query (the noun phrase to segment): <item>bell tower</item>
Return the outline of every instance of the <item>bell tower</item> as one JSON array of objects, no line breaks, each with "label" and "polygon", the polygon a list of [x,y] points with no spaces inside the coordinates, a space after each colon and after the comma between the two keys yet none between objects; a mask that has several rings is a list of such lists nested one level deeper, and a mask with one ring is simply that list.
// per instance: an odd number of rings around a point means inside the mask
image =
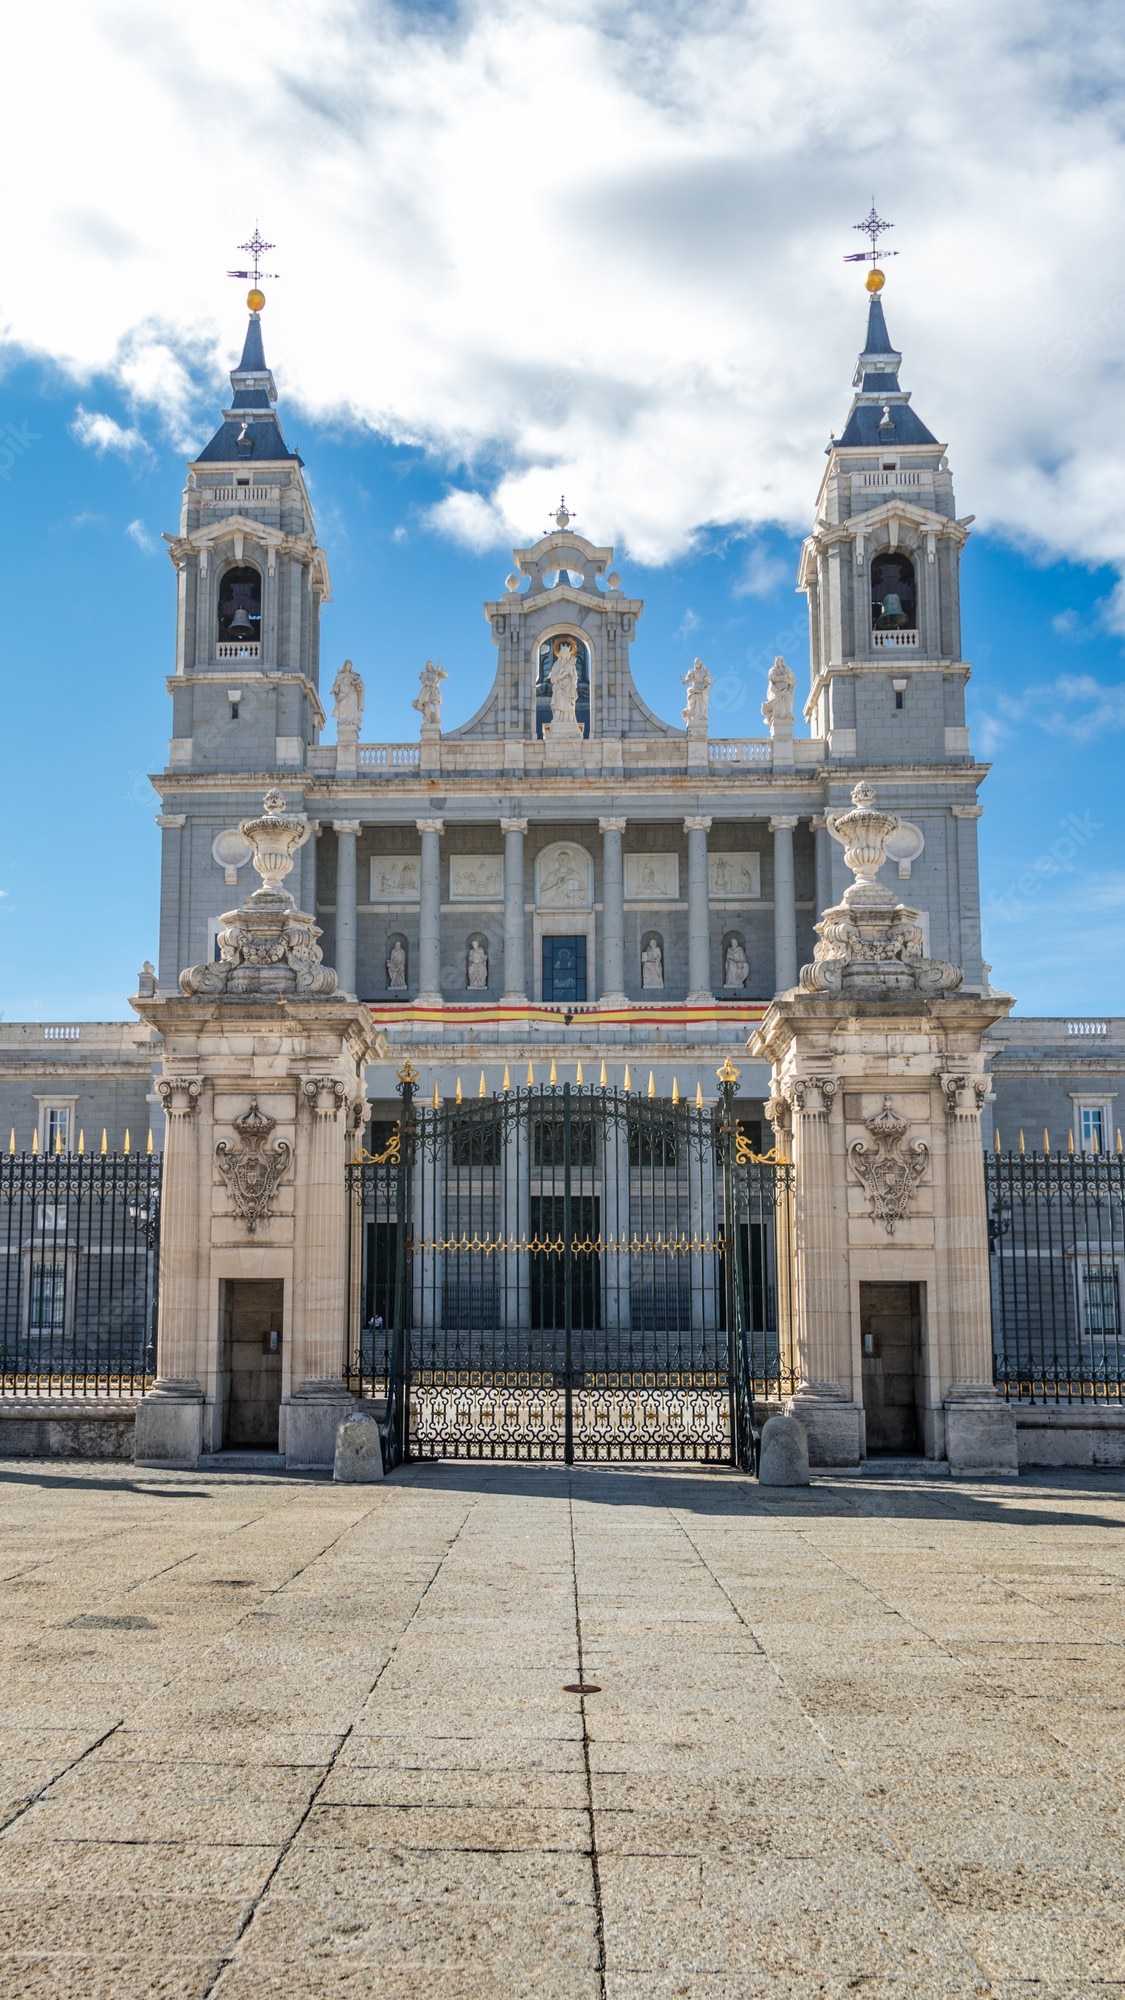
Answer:
[{"label": "bell tower", "polygon": [[250,315],[240,361],[231,374],[231,396],[218,430],[188,469],[178,535],[166,537],[178,577],[176,669],[169,683],[174,705],[169,771],[295,774],[302,770],[325,718],[319,694],[319,618],[330,591],[326,560],[318,543],[300,455],[286,446],[276,411],[277,390],[264,353],[261,314],[265,298],[256,285],[248,295]]},{"label": "bell tower", "polygon": [[851,407],[842,434],[831,439],[812,532],[804,544],[797,586],[808,596],[812,687],[805,710],[813,735],[826,740],[830,760],[865,765],[942,764],[969,759],[963,694],[970,670],[961,657],[959,562],[973,516],[958,519],[946,450],[916,413],[898,378],[902,355],[891,344],[881,297],[885,274],[875,266],[868,273],[869,308],[865,341],[856,366]]}]

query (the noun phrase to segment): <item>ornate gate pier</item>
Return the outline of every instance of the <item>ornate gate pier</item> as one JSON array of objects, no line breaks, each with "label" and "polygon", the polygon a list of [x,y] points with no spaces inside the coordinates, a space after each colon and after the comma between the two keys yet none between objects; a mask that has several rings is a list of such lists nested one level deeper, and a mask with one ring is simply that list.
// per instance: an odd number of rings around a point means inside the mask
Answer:
[{"label": "ornate gate pier", "polygon": [[736,1071],[723,1072],[721,1100],[712,1108],[572,1082],[516,1088],[482,1100],[425,1107],[414,1103],[415,1078],[407,1067],[402,1079],[403,1117],[384,1154],[351,1165],[354,1325],[352,1389],[387,1396],[388,1457],[699,1461],[753,1466],[756,1443],[754,1392],[779,1394],[789,1331],[780,1323],[789,1288],[776,1275],[789,1258],[789,1166],[752,1157],[733,1116]]}]

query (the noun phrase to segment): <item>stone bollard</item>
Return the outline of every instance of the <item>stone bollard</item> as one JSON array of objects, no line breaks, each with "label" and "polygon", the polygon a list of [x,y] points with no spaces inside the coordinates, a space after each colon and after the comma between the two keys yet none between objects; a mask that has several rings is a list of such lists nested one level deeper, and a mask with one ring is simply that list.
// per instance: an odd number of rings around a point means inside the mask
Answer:
[{"label": "stone bollard", "polygon": [[760,1484],[774,1486],[804,1486],[810,1483],[807,1435],[804,1427],[796,1417],[777,1415],[766,1420],[761,1435],[758,1477]]},{"label": "stone bollard", "polygon": [[337,1428],[333,1477],[337,1483],[371,1483],[383,1480],[384,1472],[380,1428],[376,1419],[367,1413],[356,1412],[343,1419]]}]

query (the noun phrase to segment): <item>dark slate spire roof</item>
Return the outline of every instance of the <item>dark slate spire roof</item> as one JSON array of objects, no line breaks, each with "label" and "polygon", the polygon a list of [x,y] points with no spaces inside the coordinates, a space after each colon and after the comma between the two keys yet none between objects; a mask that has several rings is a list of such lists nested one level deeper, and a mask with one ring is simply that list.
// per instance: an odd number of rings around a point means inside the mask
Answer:
[{"label": "dark slate spire roof", "polygon": [[251,312],[239,365],[230,373],[232,395],[221,426],[196,459],[196,463],[248,463],[298,458],[286,447],[276,413],[277,389],[265,359],[260,314]]},{"label": "dark slate spire roof", "polygon": [[870,298],[865,346],[858,359],[853,384],[856,392],[843,434],[834,442],[843,447],[882,447],[887,449],[911,445],[937,445],[938,441],[910,407],[910,392],[901,390],[898,373],[902,356],[891,344],[880,296],[874,295]]}]

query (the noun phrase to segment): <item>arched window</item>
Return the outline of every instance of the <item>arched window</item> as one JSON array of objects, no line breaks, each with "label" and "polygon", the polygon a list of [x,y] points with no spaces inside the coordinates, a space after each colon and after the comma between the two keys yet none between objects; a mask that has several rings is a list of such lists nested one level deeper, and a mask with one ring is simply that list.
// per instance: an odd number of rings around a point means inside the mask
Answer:
[{"label": "arched window", "polygon": [[535,735],[542,738],[544,725],[551,721],[552,714],[550,677],[552,666],[562,644],[568,642],[575,648],[578,677],[578,686],[575,715],[584,737],[590,735],[590,658],[588,646],[573,633],[555,634],[541,643],[539,650],[535,697]]},{"label": "arched window", "polygon": [[913,564],[909,556],[900,551],[882,553],[872,560],[870,574],[872,601],[872,627],[874,631],[915,630],[917,625],[915,576]]},{"label": "arched window", "polygon": [[244,565],[228,569],[220,578],[218,601],[218,641],[223,644],[256,643],[260,640],[262,584],[259,571],[252,566]]}]

